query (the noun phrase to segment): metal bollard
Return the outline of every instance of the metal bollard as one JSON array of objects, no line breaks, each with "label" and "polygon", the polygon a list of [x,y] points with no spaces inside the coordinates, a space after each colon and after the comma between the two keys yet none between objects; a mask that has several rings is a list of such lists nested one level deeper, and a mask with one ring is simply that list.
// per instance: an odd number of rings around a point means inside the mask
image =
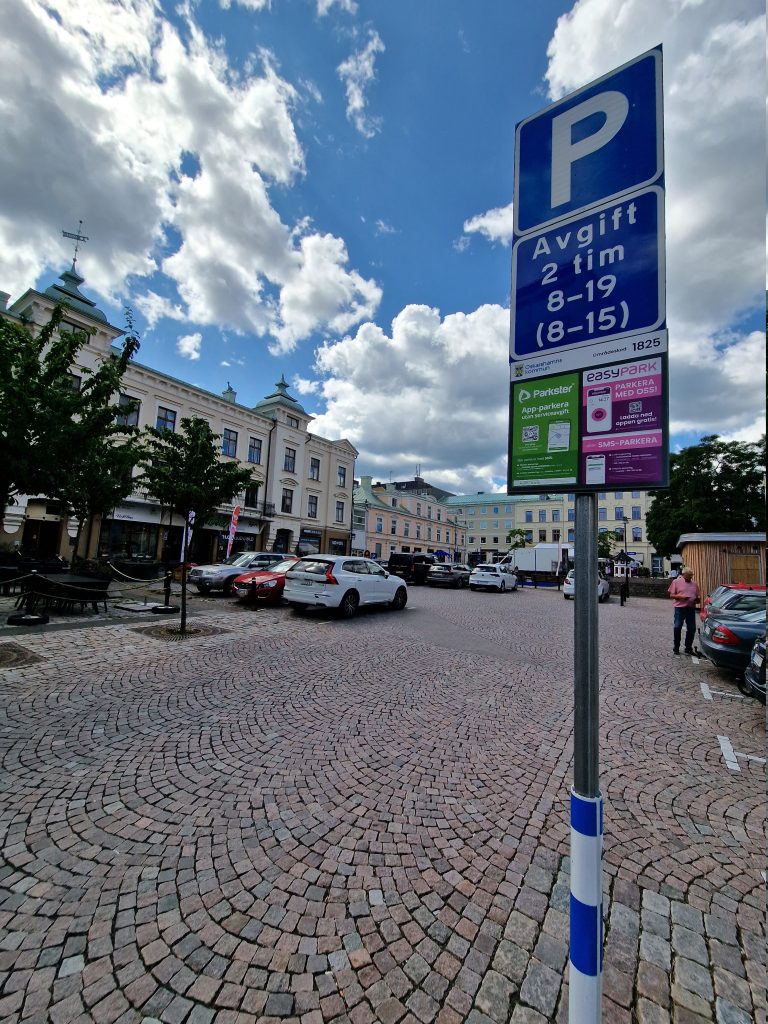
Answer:
[{"label": "metal bollard", "polygon": [[164,585],[165,607],[170,605],[172,573],[169,571],[167,571],[164,578]]}]

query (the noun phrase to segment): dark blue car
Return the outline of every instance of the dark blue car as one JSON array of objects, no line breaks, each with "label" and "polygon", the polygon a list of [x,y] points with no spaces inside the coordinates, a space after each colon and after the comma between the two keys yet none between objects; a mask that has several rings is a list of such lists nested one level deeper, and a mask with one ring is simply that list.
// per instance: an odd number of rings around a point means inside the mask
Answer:
[{"label": "dark blue car", "polygon": [[766,611],[764,605],[761,609],[740,614],[724,610],[717,616],[709,614],[701,627],[699,641],[701,653],[717,667],[742,676],[749,663],[755,641],[766,634]]}]

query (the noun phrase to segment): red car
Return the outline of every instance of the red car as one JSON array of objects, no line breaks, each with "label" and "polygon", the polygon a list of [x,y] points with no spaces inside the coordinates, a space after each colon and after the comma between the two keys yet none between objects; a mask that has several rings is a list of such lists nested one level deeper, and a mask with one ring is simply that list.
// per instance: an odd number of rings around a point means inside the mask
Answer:
[{"label": "red car", "polygon": [[[732,583],[716,587],[702,603],[700,613],[700,618],[703,623],[708,616],[710,605],[714,605],[721,609],[748,611],[758,608],[765,602],[766,589],[764,584],[738,583]],[[757,597],[751,596],[757,593]]]},{"label": "red car", "polygon": [[249,571],[238,576],[233,580],[232,591],[241,602],[258,605],[263,604],[279,604],[282,598],[285,581],[285,573],[299,560],[297,556],[287,556],[286,558],[267,568]]}]

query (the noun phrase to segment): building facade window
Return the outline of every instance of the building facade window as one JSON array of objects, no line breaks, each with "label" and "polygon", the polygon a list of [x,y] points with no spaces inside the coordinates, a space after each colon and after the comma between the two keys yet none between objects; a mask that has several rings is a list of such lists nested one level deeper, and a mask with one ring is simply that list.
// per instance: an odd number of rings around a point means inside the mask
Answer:
[{"label": "building facade window", "polygon": [[527,523],[533,523],[533,510],[526,510],[524,520]]},{"label": "building facade window", "polygon": [[287,415],[286,419],[289,427],[295,428],[299,428],[300,424],[299,419],[291,415]]},{"label": "building facade window", "polygon": [[244,496],[244,505],[247,507],[253,508],[257,507],[258,499],[259,485],[257,484],[246,488]]},{"label": "building facade window", "polygon": [[421,526],[420,524],[416,524],[416,538],[417,540],[421,539]]},{"label": "building facade window", "polygon": [[552,534],[552,541],[555,543],[559,543],[561,539],[561,533],[560,529],[553,529]]},{"label": "building facade window", "polygon": [[336,501],[335,506],[335,523],[344,523],[344,513],[345,505],[344,501]]},{"label": "building facade window", "polygon": [[341,487],[346,487],[346,468],[342,466],[339,466],[337,472],[337,485]]},{"label": "building facade window", "polygon": [[560,510],[555,507],[552,511],[552,522],[560,522]]},{"label": "building facade window", "polygon": [[235,431],[224,427],[222,442],[222,454],[229,457],[236,457],[237,451],[237,442],[238,436],[237,431]]},{"label": "building facade window", "polygon": [[618,521],[622,521],[624,514],[624,510],[623,506],[615,506],[614,513],[614,519]]},{"label": "building facade window", "polygon": [[575,521],[575,508],[568,507],[567,512],[567,518],[569,522]]},{"label": "building facade window", "polygon": [[132,404],[136,405],[133,411],[119,412],[116,417],[116,423],[120,426],[138,426],[139,422],[140,402],[131,395],[120,393],[118,403],[121,408],[125,408]]},{"label": "building facade window", "polygon": [[642,541],[642,527],[632,527],[632,541],[637,542]]},{"label": "building facade window", "polygon": [[432,540],[432,527],[428,525],[427,530],[427,540],[430,541]]},{"label": "building facade window", "polygon": [[289,488],[282,488],[281,512],[291,514],[292,513],[293,495],[293,490]]},{"label": "building facade window", "polygon": [[525,530],[524,533],[526,543],[533,543],[533,530]]},{"label": "building facade window", "polygon": [[318,510],[318,500],[317,496],[313,495],[308,495],[308,518],[317,518]]},{"label": "building facade window", "polygon": [[375,532],[379,533],[383,533],[383,519],[381,516],[377,516],[375,526]]},{"label": "building facade window", "polygon": [[538,512],[538,522],[542,523],[547,521],[546,510],[541,508]]},{"label": "building facade window", "polygon": [[575,540],[575,530],[569,528],[568,533],[568,542],[572,544]]},{"label": "building facade window", "polygon": [[254,464],[261,464],[262,440],[252,436],[249,438],[248,457],[248,462]]},{"label": "building facade window", "polygon": [[608,517],[607,512],[607,508],[603,507],[599,507],[598,512],[598,519],[601,521],[605,521]]},{"label": "building facade window", "polygon": [[395,536],[397,532],[397,520],[393,518],[390,524],[390,533]]},{"label": "building facade window", "polygon": [[538,533],[539,542],[546,542],[547,538],[547,531],[545,530],[539,530]]},{"label": "building facade window", "polygon": [[295,472],[296,450],[287,446],[285,449],[284,464],[284,470],[290,472]]},{"label": "building facade window", "polygon": [[175,432],[176,412],[170,408],[159,406],[156,421],[156,429],[161,430],[166,430],[170,432]]},{"label": "building facade window", "polygon": [[621,491],[618,491],[614,492],[614,498],[617,499],[621,499],[623,496],[623,492]]},{"label": "building facade window", "polygon": [[632,514],[631,518],[634,520],[641,520],[641,506],[632,506]]},{"label": "building facade window", "polygon": [[404,524],[404,529],[403,533],[406,538],[410,536],[410,525],[409,521],[405,521]]},{"label": "building facade window", "polygon": [[310,460],[309,479],[316,481],[320,481],[320,459],[315,457],[311,457]]}]

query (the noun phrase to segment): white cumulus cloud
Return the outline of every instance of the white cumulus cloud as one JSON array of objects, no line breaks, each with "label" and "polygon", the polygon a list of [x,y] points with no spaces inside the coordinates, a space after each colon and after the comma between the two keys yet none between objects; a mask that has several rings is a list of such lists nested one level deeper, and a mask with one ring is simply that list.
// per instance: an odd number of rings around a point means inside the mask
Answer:
[{"label": "white cumulus cloud", "polygon": [[180,355],[193,361],[200,359],[202,337],[201,333],[196,333],[178,338],[176,345],[177,351]]},{"label": "white cumulus cloud", "polygon": [[380,128],[380,119],[368,114],[366,90],[375,77],[375,54],[385,52],[385,46],[377,32],[370,29],[368,41],[364,48],[354,53],[337,67],[338,73],[345,85],[347,101],[347,116],[360,134],[367,138],[373,137]]}]

